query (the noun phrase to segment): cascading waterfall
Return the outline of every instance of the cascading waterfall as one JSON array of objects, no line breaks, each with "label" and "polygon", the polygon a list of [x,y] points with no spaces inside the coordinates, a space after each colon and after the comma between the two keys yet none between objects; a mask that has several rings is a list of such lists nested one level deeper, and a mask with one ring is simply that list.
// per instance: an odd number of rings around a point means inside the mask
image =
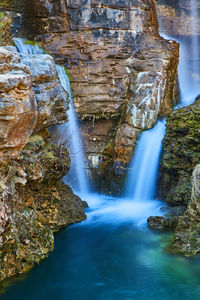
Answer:
[{"label": "cascading waterfall", "polygon": [[[68,93],[70,102],[70,108],[67,112],[69,122],[59,126],[52,128],[52,133],[54,136],[57,135],[56,140],[58,144],[62,144],[66,145],[69,151],[71,160],[71,166],[70,170],[64,178],[64,182],[72,187],[75,192],[82,194],[87,194],[89,189],[88,187],[87,176],[85,170],[83,149],[80,137],[78,123],[75,111],[74,109],[72,96],[69,79],[66,73],[65,68],[57,65],[56,67],[59,78],[63,88]],[[44,54],[44,50],[37,45],[38,44],[33,45],[23,39],[19,38],[14,38],[14,42],[17,49],[19,53],[24,54],[35,55],[39,55]]]},{"label": "cascading waterfall", "polygon": [[71,185],[75,192],[79,192],[82,194],[87,194],[89,190],[88,185],[86,171],[85,172],[84,155],[80,135],[79,130],[78,123],[76,115],[74,108],[72,95],[70,86],[70,82],[64,67],[56,66],[59,78],[63,87],[69,96],[70,102],[70,108],[67,112],[68,117],[69,121],[68,123],[57,127],[58,133],[60,137],[60,143],[65,144],[67,140],[68,145],[68,149],[72,160],[71,162],[71,166],[70,170],[64,178],[64,182]]},{"label": "cascading waterfall", "polygon": [[[159,160],[163,138],[165,133],[165,120],[161,121],[158,121],[157,125],[152,129],[144,132],[139,139],[133,158],[130,164],[130,171],[128,172],[127,185],[125,192],[126,198],[131,198],[135,201],[145,201],[154,199],[155,195],[157,175],[159,164]],[[199,58],[199,40],[197,34],[198,8],[197,0],[191,0],[191,46],[192,58],[193,64],[189,63],[191,70],[190,78],[189,82],[185,85],[185,80],[188,81],[189,76],[185,77],[183,69],[185,62],[179,65],[179,75],[181,72],[180,81],[180,87],[188,97],[182,97],[180,106],[188,105],[194,101],[194,98],[200,90],[200,78],[199,73],[200,67]],[[187,57],[184,52],[187,52],[184,47],[181,47],[181,57]],[[191,87],[193,86],[193,92],[191,95]],[[170,38],[165,35],[162,35],[166,38]],[[185,92],[185,88],[187,88],[187,93]]]},{"label": "cascading waterfall", "polygon": [[[190,36],[169,36],[165,30],[163,26],[161,30],[160,35],[166,39],[170,39],[175,40],[180,44],[180,57],[178,69],[179,86],[180,86],[181,101],[178,106],[179,107],[188,105],[192,103],[197,95],[200,94],[200,48],[199,23],[199,17],[198,6],[199,8],[198,0],[190,0],[190,12],[191,22],[189,25],[190,32]],[[178,0],[179,4],[180,8],[182,0]]]},{"label": "cascading waterfall", "polygon": [[[176,255],[171,255],[165,250],[170,236],[139,228],[134,224],[141,223],[142,218],[146,223],[146,218],[155,213],[160,207],[159,201],[150,201],[154,196],[157,169],[162,138],[164,134],[165,121],[158,121],[154,128],[143,132],[138,142],[128,177],[128,186],[126,190],[127,199],[116,199],[95,195],[93,204],[88,212],[88,217],[86,221],[69,227],[61,232],[55,237],[56,241],[55,251],[42,263],[21,280],[14,280],[13,284],[9,286],[5,294],[1,295],[1,300],[9,300],[18,299],[25,300],[42,299],[46,300],[63,299],[151,299],[158,300],[163,299],[167,300],[184,299],[200,299],[200,260],[199,256],[187,258]],[[182,94],[181,105],[187,105],[193,101],[196,93],[194,80],[191,75],[196,58],[192,57],[189,64],[188,56],[192,55],[190,39],[189,43],[180,37],[175,39],[181,43],[180,61],[179,68],[180,87]],[[64,82],[66,90],[68,83]],[[65,126],[62,132],[66,134]]]},{"label": "cascading waterfall", "polygon": [[126,197],[131,198],[135,201],[145,201],[154,199],[156,186],[157,177],[159,162],[160,155],[162,143],[161,144],[165,131],[165,121],[158,121],[157,125],[152,129],[143,132],[139,140],[132,160],[130,164],[130,169],[128,174],[127,183],[127,187],[125,193]]}]

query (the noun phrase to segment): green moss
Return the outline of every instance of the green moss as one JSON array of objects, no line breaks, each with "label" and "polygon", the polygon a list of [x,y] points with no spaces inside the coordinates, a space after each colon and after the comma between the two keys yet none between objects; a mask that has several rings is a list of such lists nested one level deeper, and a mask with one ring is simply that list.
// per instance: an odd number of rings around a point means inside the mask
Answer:
[{"label": "green moss", "polygon": [[3,17],[4,18],[5,15],[4,12],[0,12],[0,21]]},{"label": "green moss", "polygon": [[164,174],[161,178],[161,189],[165,191],[166,195],[161,195],[168,201],[171,203],[178,203],[184,202],[185,205],[190,200],[191,188],[190,179],[194,168],[200,161],[200,99],[196,99],[196,101],[191,105],[187,107],[176,110],[167,117],[167,127],[165,137],[163,143],[163,152],[161,162],[161,173]]},{"label": "green moss", "polygon": [[71,76],[68,69],[66,68],[65,67],[65,71],[69,79],[70,83],[70,85],[72,81]]}]

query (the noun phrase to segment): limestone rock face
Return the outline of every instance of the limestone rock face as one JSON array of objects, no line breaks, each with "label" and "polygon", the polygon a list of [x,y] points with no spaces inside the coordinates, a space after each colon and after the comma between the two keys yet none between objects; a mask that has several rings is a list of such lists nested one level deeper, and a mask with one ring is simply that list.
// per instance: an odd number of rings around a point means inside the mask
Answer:
[{"label": "limestone rock face", "polygon": [[200,121],[200,99],[198,98],[193,104],[187,107],[179,109],[170,114],[167,118],[166,133],[163,142],[163,152],[161,157],[160,180],[160,195],[163,200],[163,198],[172,205],[185,205],[190,201],[191,193],[191,183],[190,179],[194,168],[198,163],[200,159],[199,145],[200,143],[199,127]]},{"label": "limestone rock face", "polygon": [[35,130],[36,132],[53,125],[58,125],[62,123],[67,120],[66,111],[68,108],[68,101],[66,93],[62,87],[57,74],[55,62],[51,56],[46,54],[38,54],[36,55],[22,55],[21,58],[23,64],[29,67],[32,76],[33,86],[33,90],[35,94],[35,98],[37,103],[38,113],[38,117],[36,126]]},{"label": "limestone rock face", "polygon": [[[96,136],[93,133],[91,143],[91,135],[85,134],[85,126],[83,121],[83,136],[90,139],[83,142],[87,145],[86,151],[90,157],[95,157],[95,162],[102,161],[106,156],[105,152],[109,148],[110,153],[112,143],[112,160],[121,159],[119,153],[124,153],[124,161],[129,162],[134,147],[127,147],[126,143],[117,141],[115,143],[116,134],[129,133],[122,139],[129,139],[134,144],[136,139],[134,134],[130,136],[130,131],[147,129],[154,126],[159,115],[164,115],[170,111],[174,101],[174,91],[178,59],[178,45],[174,42],[165,41],[158,35],[158,25],[154,2],[150,0],[129,0],[117,1],[111,0],[101,1],[91,0],[61,1],[34,1],[28,0],[26,20],[27,25],[46,49],[53,54],[58,62],[66,66],[69,72],[73,91],[74,105],[80,119],[88,121],[89,126],[94,128],[93,132],[97,132],[100,125],[104,119],[105,132],[109,131],[109,135],[105,134]],[[106,147],[96,147],[97,141]],[[130,126],[131,130],[121,130]]]},{"label": "limestone rock face", "polygon": [[24,147],[33,131],[37,132],[47,127],[64,123],[67,119],[66,112],[68,108],[68,96],[62,87],[57,74],[55,62],[51,56],[46,54],[36,55],[19,55],[15,47],[0,47],[0,126],[0,157],[4,157],[17,156],[18,152]]},{"label": "limestone rock face", "polygon": [[32,133],[35,126],[37,115],[37,107],[34,93],[32,89],[32,81],[30,71],[26,66],[22,64],[19,56],[14,47],[0,47],[0,119],[0,158],[7,156],[16,156],[21,148],[27,143],[29,137]]},{"label": "limestone rock face", "polygon": [[176,229],[174,238],[172,244],[172,250],[177,252],[181,252],[186,255],[194,255],[200,252],[200,243],[199,239],[200,223],[200,165],[198,164],[195,168],[192,177],[192,188],[191,199],[189,204],[185,213],[179,220],[178,225]]}]

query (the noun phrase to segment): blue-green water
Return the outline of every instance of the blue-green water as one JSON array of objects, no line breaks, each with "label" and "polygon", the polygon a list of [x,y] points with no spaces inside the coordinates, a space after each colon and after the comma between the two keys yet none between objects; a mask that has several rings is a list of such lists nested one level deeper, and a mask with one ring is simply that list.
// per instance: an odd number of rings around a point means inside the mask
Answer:
[{"label": "blue-green water", "polygon": [[[107,300],[152,299],[157,300],[190,299],[195,300],[200,298],[200,258],[187,258],[167,254],[164,249],[168,239],[168,235],[154,233],[148,230],[141,218],[142,213],[147,214],[159,208],[153,204],[139,208],[137,203],[133,204],[127,201],[123,202],[116,199],[107,199],[110,204],[97,199],[98,200],[88,212],[88,219],[84,222],[69,227],[56,235],[55,244],[55,250],[47,259],[37,266],[25,277],[11,282],[8,286],[5,293],[0,296],[1,300],[72,300]],[[133,211],[137,211],[135,216],[131,216]]]}]

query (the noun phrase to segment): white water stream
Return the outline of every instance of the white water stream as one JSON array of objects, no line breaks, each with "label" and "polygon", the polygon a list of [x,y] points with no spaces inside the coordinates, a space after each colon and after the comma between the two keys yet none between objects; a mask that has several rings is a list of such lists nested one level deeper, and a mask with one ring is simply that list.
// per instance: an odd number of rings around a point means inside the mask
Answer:
[{"label": "white water stream", "polygon": [[[52,128],[52,133],[55,137],[58,144],[64,144],[67,148],[69,152],[71,160],[71,166],[70,170],[64,178],[64,182],[69,185],[73,188],[74,192],[79,193],[80,195],[88,193],[89,189],[85,169],[83,149],[80,136],[78,122],[74,109],[72,96],[69,79],[64,67],[58,66],[56,66],[57,71],[61,84],[64,89],[68,94],[70,102],[69,109],[67,112],[69,122],[59,126]],[[43,50],[36,44],[33,45],[23,39],[19,38],[14,38],[14,42],[19,53],[23,54],[34,55],[45,55]]]},{"label": "white water stream", "polygon": [[[88,212],[88,219],[84,224],[91,222],[115,223],[132,222],[135,224],[145,224],[148,216],[153,215],[161,215],[159,209],[161,205],[160,201],[155,201],[156,184],[162,141],[165,131],[165,121],[159,121],[155,127],[142,133],[137,143],[136,149],[131,163],[127,178],[124,196],[123,198],[114,198],[91,193],[89,187],[84,166],[84,158],[83,149],[79,133],[78,125],[75,112],[73,108],[73,102],[70,87],[69,79],[63,67],[57,66],[57,71],[61,82],[64,89],[68,92],[70,100],[70,110],[68,111],[69,123],[56,127],[54,132],[58,137],[58,142],[64,144],[68,143],[70,155],[72,162],[72,166],[70,171],[63,180],[67,183],[71,185],[75,191],[85,200],[89,203],[90,209]],[[181,45],[181,58],[179,66],[180,88],[181,92],[184,96],[182,98],[181,105],[187,105],[193,102],[199,88],[198,82],[199,74],[196,67],[197,63],[192,65],[185,61],[185,57],[188,57],[188,47],[183,43]],[[25,44],[23,40],[19,39],[15,39],[15,43],[19,52],[32,54],[36,52],[41,55],[41,50],[37,45],[35,46]],[[190,50],[193,56],[197,57],[197,61],[199,57],[196,51],[198,41],[193,34],[190,46]],[[193,19],[196,20],[196,10],[197,0],[192,0],[192,5],[191,14],[193,14]],[[192,22],[190,27],[195,31],[196,21]],[[190,72],[190,76],[187,72],[189,66]],[[171,38],[164,35],[165,38]]]},{"label": "white water stream", "polygon": [[68,143],[68,150],[70,154],[71,161],[71,165],[70,170],[64,178],[64,182],[72,187],[75,192],[81,195],[88,194],[89,192],[89,186],[85,169],[84,154],[80,134],[79,129],[78,122],[74,108],[72,95],[70,86],[70,82],[64,67],[57,66],[57,70],[59,78],[63,87],[69,95],[70,104],[70,108],[67,112],[69,122],[55,128],[55,129],[60,137],[59,142],[60,144],[64,144]]}]

